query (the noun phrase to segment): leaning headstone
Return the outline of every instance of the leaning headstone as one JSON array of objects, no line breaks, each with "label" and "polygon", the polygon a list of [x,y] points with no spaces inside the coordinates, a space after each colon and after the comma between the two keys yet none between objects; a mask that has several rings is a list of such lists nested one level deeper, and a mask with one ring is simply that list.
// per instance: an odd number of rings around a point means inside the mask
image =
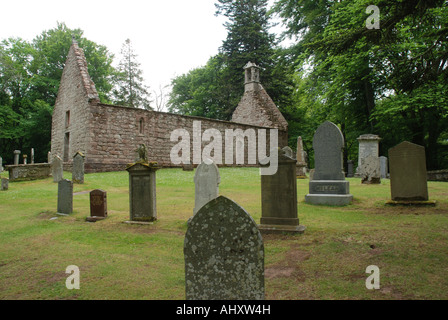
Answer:
[{"label": "leaning headstone", "polygon": [[298,137],[297,142],[297,152],[296,157],[297,161],[296,168],[296,175],[298,179],[306,179],[306,169],[307,165],[306,161],[306,157],[305,153],[303,149],[303,142],[302,137]]},{"label": "leaning headstone", "polygon": [[130,165],[126,170],[129,172],[129,187],[130,209],[130,221],[135,222],[150,223],[157,220],[156,197],[156,172],[159,168],[156,163],[148,163],[141,161]]},{"label": "leaning headstone", "polygon": [[57,213],[67,215],[73,213],[73,182],[69,180],[62,180],[58,182],[58,194]]},{"label": "leaning headstone", "polygon": [[3,191],[7,191],[9,188],[9,179],[7,178],[1,178],[1,190]]},{"label": "leaning headstone", "polygon": [[278,154],[278,171],[273,175],[261,175],[261,191],[262,215],[259,228],[262,233],[280,233],[284,232],[293,233],[304,233],[305,227],[300,225],[298,217],[297,196],[296,159],[292,158],[293,154],[289,152],[288,148],[282,149],[278,148],[271,150],[271,154],[276,151]]},{"label": "leaning headstone", "polygon": [[90,217],[87,218],[87,221],[91,222],[95,222],[99,220],[103,220],[108,217],[106,216],[108,215],[107,210],[107,193],[106,191],[97,189],[90,192]]},{"label": "leaning headstone", "polygon": [[356,173],[357,176],[361,175],[360,174],[360,170],[362,165],[362,160],[366,158],[371,155],[374,156],[379,157],[379,144],[382,139],[377,135],[371,134],[366,134],[362,135],[357,139],[359,143],[358,166]]},{"label": "leaning headstone", "polygon": [[319,204],[340,206],[350,204],[354,198],[349,192],[349,182],[345,180],[345,174],[343,171],[343,156],[344,138],[339,128],[331,122],[327,121],[318,128],[314,136],[313,142],[313,146],[315,154],[315,170],[313,179],[309,184],[309,193],[305,198],[306,202],[310,204]]},{"label": "leaning headstone", "polygon": [[21,153],[21,151],[19,150],[15,150],[14,153],[14,165],[19,165],[19,157]]},{"label": "leaning headstone", "polygon": [[186,300],[263,300],[265,296],[264,271],[264,247],[261,235],[253,218],[239,205],[225,197],[220,196],[203,206],[194,217],[189,221],[184,243]]},{"label": "leaning headstone", "polygon": [[53,183],[57,183],[63,179],[63,163],[62,159],[58,156],[55,156],[53,159],[51,166],[52,168]]},{"label": "leaning headstone", "polygon": [[392,201],[402,202],[423,201],[428,201],[429,199],[427,180],[427,174],[425,148],[421,146],[406,141],[389,150],[390,180]]},{"label": "leaning headstone", "polygon": [[84,182],[84,163],[85,157],[81,152],[77,152],[74,157],[73,160],[72,177],[72,181],[76,184],[83,184]]},{"label": "leaning headstone", "polygon": [[362,184],[379,184],[381,183],[381,179],[380,160],[378,157],[371,155],[366,158],[363,159],[362,162],[361,168],[359,173],[361,176],[362,180]]},{"label": "leaning headstone", "polygon": [[387,179],[389,176],[388,162],[388,158],[383,156],[379,158],[380,160],[380,171],[381,179]]},{"label": "leaning headstone", "polygon": [[212,160],[203,162],[198,166],[196,170],[194,179],[195,185],[195,203],[194,214],[196,214],[205,204],[214,199],[218,197],[219,193],[220,174],[217,166]]}]

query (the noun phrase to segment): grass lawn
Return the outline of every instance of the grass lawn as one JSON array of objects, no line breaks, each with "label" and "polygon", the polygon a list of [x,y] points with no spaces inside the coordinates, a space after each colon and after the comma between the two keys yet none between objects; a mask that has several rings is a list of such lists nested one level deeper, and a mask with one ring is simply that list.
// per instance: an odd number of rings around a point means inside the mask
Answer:
[{"label": "grass lawn", "polygon": [[[128,172],[86,174],[84,185],[75,185],[74,212],[70,217],[56,217],[57,197],[57,185],[50,179],[28,182],[10,183],[8,192],[0,192],[0,299],[185,299],[183,243],[188,219],[192,216],[194,205],[194,172],[184,172],[180,169],[165,169],[157,172],[157,195],[158,221],[152,226],[127,225],[122,222],[129,219]],[[380,185],[361,185],[360,179],[349,179],[351,191],[355,199],[352,205],[345,207],[310,206],[303,201],[308,189],[308,180],[298,180],[299,221],[308,228],[303,235],[264,235],[265,253],[266,298],[275,300],[318,299],[448,299],[448,183],[429,182],[430,200],[437,200],[437,207],[389,207],[384,204],[390,198],[390,182],[386,180]],[[220,193],[241,205],[259,222],[261,217],[260,178],[257,168],[221,168]],[[85,223],[85,218],[90,215],[89,191],[99,188],[107,191],[109,219],[95,223]],[[366,268],[371,265],[379,266],[381,273],[381,290],[366,290]],[[68,290],[64,284],[68,276],[65,271],[70,264],[80,267],[81,290]],[[71,173],[64,173],[66,179],[71,179]]]}]

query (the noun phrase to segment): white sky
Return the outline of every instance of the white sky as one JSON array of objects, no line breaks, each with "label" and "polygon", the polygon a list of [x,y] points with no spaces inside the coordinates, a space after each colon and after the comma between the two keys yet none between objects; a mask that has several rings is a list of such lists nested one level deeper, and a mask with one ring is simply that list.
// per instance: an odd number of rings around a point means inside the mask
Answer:
[{"label": "white sky", "polygon": [[125,1],[109,0],[78,0],[74,1],[58,0],[3,0],[0,9],[0,40],[11,37],[19,37],[26,40],[31,40],[43,31],[55,28],[58,22],[65,22],[70,29],[81,28],[86,38],[107,47],[115,56],[114,63],[118,64],[122,44],[127,38],[131,40],[145,79],[151,90],[170,84],[172,78],[206,64],[209,58],[216,54],[227,34],[223,24],[226,19],[214,15],[215,11],[214,0],[129,0]]}]

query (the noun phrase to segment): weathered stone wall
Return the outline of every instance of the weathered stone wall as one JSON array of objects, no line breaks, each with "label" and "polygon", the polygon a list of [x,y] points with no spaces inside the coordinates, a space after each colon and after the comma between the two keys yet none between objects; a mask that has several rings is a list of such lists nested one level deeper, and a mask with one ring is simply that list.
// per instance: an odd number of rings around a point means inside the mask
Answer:
[{"label": "weathered stone wall", "polygon": [[[215,120],[198,117],[193,117],[167,113],[100,104],[92,104],[90,110],[90,139],[91,143],[88,150],[85,154],[86,158],[85,168],[86,172],[111,171],[124,170],[128,164],[135,161],[136,149],[140,144],[146,144],[150,161],[157,161],[162,167],[175,167],[170,158],[171,149],[179,142],[170,142],[171,133],[177,129],[184,129],[189,132],[191,145],[191,160],[193,163],[193,125],[194,121],[200,121],[202,135],[206,129],[215,129],[221,131],[222,139],[223,164],[225,159],[225,129],[240,129],[244,131],[248,129],[254,129],[257,133],[259,129],[266,129],[267,135],[267,144],[269,144],[270,128],[266,128],[234,123],[232,122]],[[279,145],[283,146],[287,145],[287,133],[279,130]],[[248,163],[247,141],[246,140],[245,164]],[[211,142],[203,142],[203,147]]]},{"label": "weathered stone wall", "polygon": [[428,174],[428,181],[441,181],[448,182],[448,170],[441,170],[437,171],[430,171],[426,174]]},{"label": "weathered stone wall", "polygon": [[[51,152],[53,156],[58,155],[66,162],[71,161],[74,154],[78,151],[84,152],[88,150],[89,140],[88,128],[90,114],[85,111],[89,110],[89,100],[95,100],[97,97],[96,92],[88,74],[84,55],[81,49],[74,43],[70,49],[62,77],[52,119],[52,135]],[[69,134],[69,144],[67,152],[65,152],[66,134]]]}]

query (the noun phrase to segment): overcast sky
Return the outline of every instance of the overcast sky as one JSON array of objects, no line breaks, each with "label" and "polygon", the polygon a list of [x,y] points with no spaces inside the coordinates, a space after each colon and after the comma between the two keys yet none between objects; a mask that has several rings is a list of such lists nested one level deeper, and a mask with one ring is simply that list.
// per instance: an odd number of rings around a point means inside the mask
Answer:
[{"label": "overcast sky", "polygon": [[74,1],[56,0],[22,0],[18,1],[2,1],[0,21],[0,40],[11,37],[20,37],[26,40],[31,40],[43,31],[56,27],[58,21],[63,22],[71,29],[81,28],[86,38],[107,47],[115,56],[115,64],[118,64],[121,46],[127,38],[131,39],[147,83],[153,91],[161,85],[168,85],[173,77],[183,74],[194,68],[204,65],[211,56],[216,54],[227,34],[223,25],[225,19],[214,15],[215,11],[214,0],[129,0],[125,1],[109,0],[78,0]]}]

